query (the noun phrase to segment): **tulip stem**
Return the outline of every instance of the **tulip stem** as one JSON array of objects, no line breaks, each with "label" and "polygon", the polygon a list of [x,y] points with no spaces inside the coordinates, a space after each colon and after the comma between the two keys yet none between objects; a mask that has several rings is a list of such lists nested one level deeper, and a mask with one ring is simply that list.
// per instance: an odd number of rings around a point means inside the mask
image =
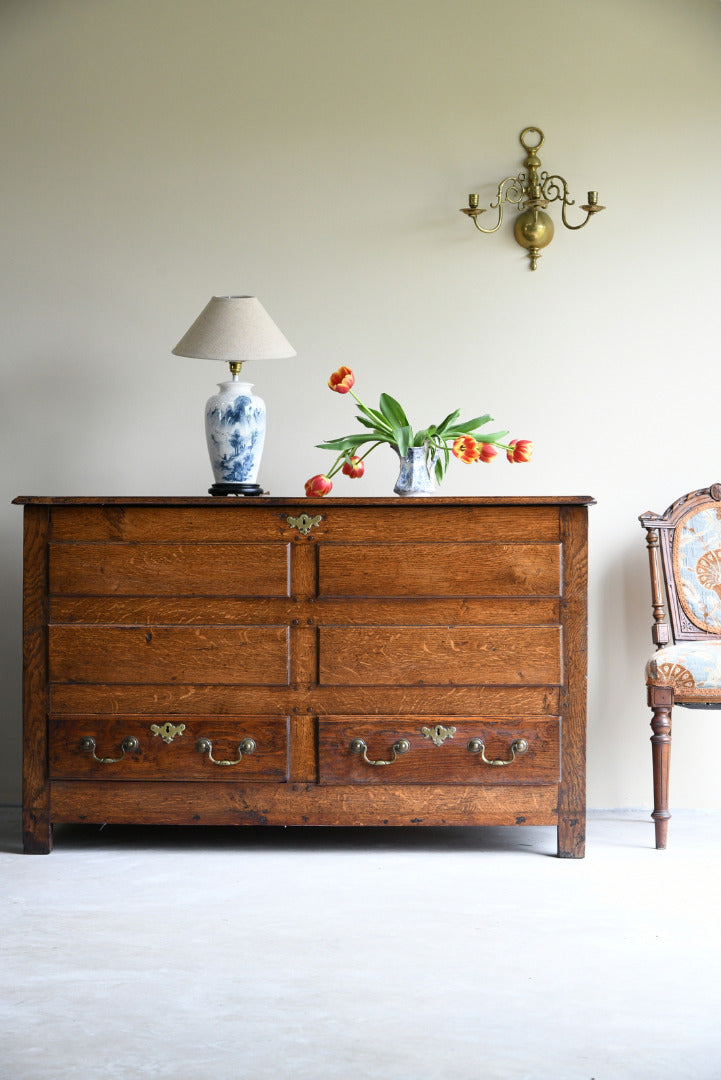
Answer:
[{"label": "tulip stem", "polygon": [[359,460],[363,460],[370,454],[372,450],[381,445],[383,445],[383,441],[377,441],[370,446],[365,452],[364,454],[360,456]]},{"label": "tulip stem", "polygon": [[362,461],[377,447],[385,444],[383,440],[375,441],[361,456],[356,455],[352,455],[347,451],[340,455],[338,457],[329,471],[325,475],[330,480],[342,467],[346,462],[350,463],[353,456],[358,461]]},{"label": "tulip stem", "polygon": [[359,397],[351,387],[349,392],[356,402],[367,415],[372,417],[377,426],[385,431],[389,434],[393,435],[393,429],[390,423],[384,418],[380,412],[370,409]]}]

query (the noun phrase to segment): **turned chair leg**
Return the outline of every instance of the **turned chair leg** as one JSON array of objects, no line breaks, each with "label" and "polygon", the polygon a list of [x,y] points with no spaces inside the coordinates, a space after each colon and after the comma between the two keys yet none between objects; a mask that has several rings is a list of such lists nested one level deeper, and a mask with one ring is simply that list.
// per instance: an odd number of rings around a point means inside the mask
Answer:
[{"label": "turned chair leg", "polygon": [[668,820],[671,816],[668,809],[669,779],[671,739],[671,703],[652,703],[653,716],[651,722],[653,733],[651,738],[652,748],[654,803],[654,810],[652,814],[655,824],[656,849],[665,849],[667,845]]}]

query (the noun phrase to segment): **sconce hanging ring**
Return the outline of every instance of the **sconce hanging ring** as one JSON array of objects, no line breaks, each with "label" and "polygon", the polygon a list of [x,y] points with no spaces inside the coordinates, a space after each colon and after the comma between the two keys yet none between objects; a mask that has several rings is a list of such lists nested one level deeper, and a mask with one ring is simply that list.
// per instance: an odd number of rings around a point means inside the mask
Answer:
[{"label": "sconce hanging ring", "polygon": [[[541,130],[533,126],[529,126],[522,131],[519,137],[522,147],[528,152],[536,151],[542,147],[545,141],[545,135]],[[539,141],[534,145],[530,145],[524,140],[524,136],[530,133],[536,133],[539,137]]]}]

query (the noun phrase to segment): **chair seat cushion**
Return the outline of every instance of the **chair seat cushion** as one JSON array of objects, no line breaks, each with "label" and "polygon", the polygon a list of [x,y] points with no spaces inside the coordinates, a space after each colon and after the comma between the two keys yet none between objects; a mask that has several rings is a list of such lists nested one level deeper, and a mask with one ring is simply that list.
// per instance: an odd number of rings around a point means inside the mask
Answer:
[{"label": "chair seat cushion", "polygon": [[646,665],[646,685],[660,685],[673,687],[679,699],[683,697],[701,700],[721,700],[721,642],[686,642],[662,648],[656,652]]}]

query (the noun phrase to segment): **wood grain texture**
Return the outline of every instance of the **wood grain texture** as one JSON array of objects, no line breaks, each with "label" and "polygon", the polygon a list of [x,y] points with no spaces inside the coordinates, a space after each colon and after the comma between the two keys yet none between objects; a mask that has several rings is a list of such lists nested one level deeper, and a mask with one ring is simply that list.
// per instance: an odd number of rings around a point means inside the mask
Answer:
[{"label": "wood grain texture", "polygon": [[142,713],[151,716],[167,714],[182,715],[196,713],[234,715],[249,711],[263,714],[310,713],[316,715],[339,714],[384,714],[390,711],[423,715],[447,714],[464,715],[480,713],[487,715],[506,715],[514,713],[559,715],[560,688],[551,686],[382,686],[320,687],[315,684],[293,684],[286,687],[187,683],[169,684],[55,684],[51,687],[52,710],[55,716],[94,712],[105,714]]},{"label": "wood grain texture", "polygon": [[85,782],[57,781],[52,786],[51,809],[53,820],[60,822],[114,823],[123,824],[349,826],[557,825],[556,789],[554,785],[485,788],[478,786],[449,785],[321,786],[313,784],[214,784],[161,782],[136,784],[108,781]]},{"label": "wood grain texture", "polygon": [[288,682],[288,629],[284,627],[179,627],[175,626],[141,627],[113,627],[51,626],[49,637],[51,682],[110,683],[127,683],[164,682],[281,685]]},{"label": "wood grain texture", "polygon": [[655,845],[657,849],[665,849],[667,845],[668,823],[671,816],[669,809],[670,756],[672,736],[672,710],[674,702],[674,688],[650,685],[647,689],[648,693],[648,703],[652,710],[651,728],[653,733],[651,737],[654,804],[652,815],[655,827]]},{"label": "wood grain texture", "polygon": [[296,715],[290,718],[289,780],[295,783],[317,783],[318,779],[317,754],[317,721],[315,716],[309,715]]},{"label": "wood grain texture", "polygon": [[434,509],[449,507],[470,507],[475,509],[493,507],[556,507],[595,504],[593,496],[552,495],[508,496],[446,496],[440,493],[427,497],[414,497],[412,503],[394,496],[384,497],[304,498],[264,496],[248,499],[208,497],[204,495],[182,496],[152,495],[130,496],[62,496],[18,495],[12,501],[14,505],[65,507],[101,507],[107,510],[116,509],[121,512],[129,508],[144,507],[200,507],[245,512],[251,508],[287,508],[333,508],[334,512],[341,508],[380,508],[394,512],[401,512],[419,507]]},{"label": "wood grain texture", "polygon": [[50,799],[47,769],[47,723],[48,701],[47,652],[47,549],[50,516],[47,506],[27,507],[24,516],[23,641],[23,840],[25,853],[47,854],[52,848],[52,832],[49,813]]},{"label": "wood grain texture", "polygon": [[323,627],[320,633],[320,649],[319,680],[321,684],[356,685],[414,684],[419,685],[495,683],[506,684],[561,683],[561,636],[559,627],[405,627],[393,628],[379,627]]},{"label": "wood grain texture", "polygon": [[355,543],[323,543],[319,545],[319,596],[414,597],[553,596],[560,595],[560,545],[532,543],[501,544],[485,541],[470,540],[466,542],[399,542],[392,544],[376,542],[366,545]]},{"label": "wood grain texture", "polygon": [[18,497],[16,504],[52,506],[52,540],[106,540],[139,541],[160,537],[167,541],[212,540],[219,542],[236,540],[240,526],[244,540],[266,540],[271,536],[296,540],[300,534],[289,525],[287,518],[305,513],[322,516],[322,522],[312,530],[311,540],[328,536],[327,520],[331,517],[333,539],[339,542],[366,538],[424,540],[439,536],[465,535],[477,528],[479,510],[483,512],[487,532],[496,542],[549,541],[559,540],[559,506],[587,504],[594,501],[587,497],[438,497],[403,499],[285,499],[151,498],[84,498]]},{"label": "wood grain texture", "polygon": [[74,596],[146,596],[159,597],[214,596],[289,596],[289,544],[280,541],[275,543],[93,543],[79,542],[50,545],[50,592],[55,595]]},{"label": "wood grain texture", "polygon": [[562,777],[559,798],[558,856],[566,858],[583,857],[585,851],[586,787],[587,613],[588,568],[587,563],[587,517],[584,507],[564,507],[561,511],[562,536],[564,547],[564,570],[562,612],[564,630],[563,643],[565,682],[562,694],[563,723],[562,736]]},{"label": "wood grain texture", "polygon": [[211,624],[220,625],[289,623],[297,625],[301,622],[347,625],[401,625],[409,623],[425,625],[554,625],[560,623],[560,598],[515,597],[509,598],[465,596],[461,598],[354,598],[351,604],[345,599],[303,597],[295,595],[288,600],[226,597],[202,598],[170,597],[78,597],[50,596],[50,618],[53,623],[136,625],[172,624],[199,625]]},{"label": "wood grain texture", "polygon": [[[554,824],[560,856],[582,856],[585,813],[585,749],[586,519],[588,498],[428,499],[291,500],[137,499],[24,499],[26,520],[26,779],[24,792],[27,850],[48,850],[51,821],[329,825]],[[372,761],[390,753],[396,736],[408,737],[412,750],[390,766],[370,766],[347,751],[352,737],[364,737]],[[473,737],[483,737],[488,760],[507,760],[514,740],[527,738],[529,751],[506,765],[488,765],[466,748]],[[258,750],[229,765],[215,765],[196,745],[199,737],[211,739],[215,760],[235,761],[242,738],[255,738]],[[421,731],[437,722],[457,728],[453,741],[437,747]],[[164,724],[186,727],[168,745],[151,730]],[[291,522],[305,512],[320,518],[305,537]],[[83,736],[95,739],[96,757],[79,747]],[[139,747],[120,753],[126,735],[137,737]]]},{"label": "wood grain texture", "polygon": [[150,539],[187,544],[195,542],[234,543],[238,541],[263,543],[271,539],[291,541],[299,534],[288,527],[287,516],[304,511],[301,499],[283,510],[269,505],[265,499],[262,505],[254,502],[249,514],[247,501],[208,499],[188,503],[157,500],[145,505],[122,500],[100,505],[89,503],[53,505],[52,539],[57,542],[77,542],[80,537],[87,542],[113,541],[127,543],[146,542]]}]

